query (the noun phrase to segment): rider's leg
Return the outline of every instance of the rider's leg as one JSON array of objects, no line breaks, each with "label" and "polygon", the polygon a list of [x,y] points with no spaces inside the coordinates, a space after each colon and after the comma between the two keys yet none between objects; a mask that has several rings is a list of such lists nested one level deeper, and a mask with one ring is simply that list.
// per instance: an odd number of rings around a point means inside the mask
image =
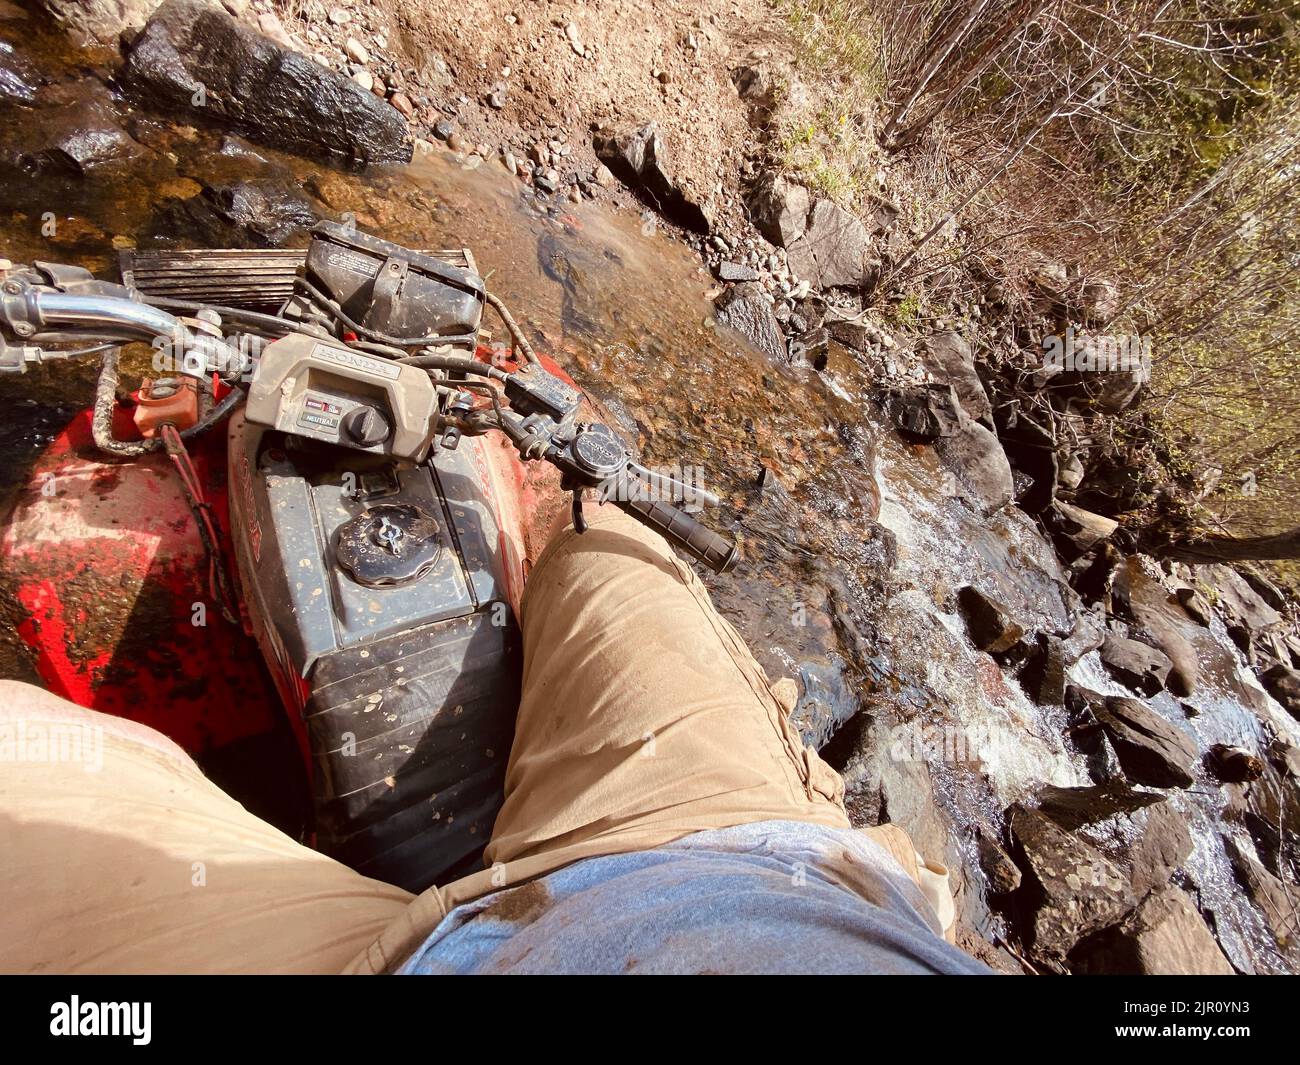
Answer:
[{"label": "rider's leg", "polygon": [[552,540],[529,576],[522,606],[524,670],[521,706],[507,773],[505,800],[486,853],[493,867],[422,896],[355,966],[376,971],[398,963],[420,943],[448,908],[469,899],[543,874],[582,858],[652,848],[695,832],[767,820],[795,820],[848,829],[841,777],[801,742],[788,721],[789,704],[780,699],[734,629],[718,614],[701,582],[660,537],[609,505],[588,511],[589,530],[580,536],[570,528]]},{"label": "rider's leg", "polygon": [[0,971],[70,973],[338,972],[405,908],[412,897],[403,890],[371,880],[301,845],[253,815],[208,780],[184,752],[158,732],[138,724],[83,709],[29,685],[0,680]]}]

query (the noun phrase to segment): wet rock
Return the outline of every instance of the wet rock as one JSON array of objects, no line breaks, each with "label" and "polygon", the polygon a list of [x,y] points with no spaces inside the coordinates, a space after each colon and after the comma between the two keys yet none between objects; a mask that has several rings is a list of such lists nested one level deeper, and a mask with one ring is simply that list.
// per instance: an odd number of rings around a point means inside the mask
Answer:
[{"label": "wet rock", "polygon": [[923,364],[937,380],[948,382],[953,386],[964,409],[972,419],[991,424],[992,406],[987,393],[975,369],[975,359],[969,343],[957,333],[951,331],[936,334],[926,339],[919,349]]},{"label": "wet rock", "polygon": [[1017,890],[1022,882],[1022,872],[994,836],[982,826],[977,826],[975,832],[976,848],[980,866],[988,881],[990,892],[995,895],[1008,895]]},{"label": "wet rock", "polygon": [[786,357],[785,338],[773,313],[772,305],[761,287],[753,283],[743,283],[727,289],[715,300],[715,319],[718,325],[734,331],[760,353],[776,362],[784,362]]},{"label": "wet rock", "polygon": [[1036,796],[1037,810],[1067,831],[1075,831],[1083,826],[1106,820],[1120,814],[1129,814],[1163,802],[1163,797],[1153,793],[1138,791],[1125,781],[1113,781],[1090,787],[1063,787],[1051,785],[1045,786]]},{"label": "wet rock", "polygon": [[1150,695],[1154,695],[1164,689],[1172,664],[1166,655],[1145,643],[1110,632],[1101,646],[1101,659],[1108,669],[1121,683]]},{"label": "wet rock", "polygon": [[840,288],[862,288],[871,276],[868,252],[870,238],[864,225],[859,219],[829,200],[821,199],[813,204],[802,233],[787,245],[789,267],[799,277],[822,289]]},{"label": "wet rock", "polygon": [[1169,887],[1150,896],[1121,924],[1098,935],[1081,949],[1078,956],[1071,958],[1073,968],[1080,972],[1135,975],[1232,975],[1234,971],[1189,896],[1180,889]]},{"label": "wet rock", "polygon": [[952,385],[935,383],[915,389],[893,392],[890,396],[889,405],[895,426],[910,439],[923,442],[932,442],[942,437],[951,436],[961,431],[967,420]]},{"label": "wet rock", "polygon": [[1190,767],[1198,758],[1198,752],[1191,738],[1156,712],[1135,699],[1111,696],[1092,706],[1092,712],[1112,743],[1125,773],[1133,782],[1156,787],[1190,787],[1194,782]]},{"label": "wet rock", "polygon": [[721,281],[730,283],[743,282],[753,282],[758,281],[760,276],[758,270],[750,266],[735,262],[723,261],[717,266],[716,277]]},{"label": "wet rock", "polygon": [[792,360],[804,360],[819,371],[825,370],[829,354],[829,332],[823,328],[814,328],[804,332],[789,345]]},{"label": "wet rock", "polygon": [[411,132],[401,115],[348,78],[319,66],[307,57],[286,49],[229,16],[222,8],[197,0],[165,0],[130,48],[121,78],[126,89],[141,105],[231,127],[260,142],[283,150],[353,162],[408,162],[412,156]]},{"label": "wet rock", "polygon": [[35,173],[55,172],[83,176],[101,169],[127,165],[142,153],[141,146],[122,128],[112,108],[106,102],[91,100],[83,103],[71,103],[44,111],[39,126],[32,127],[40,145],[22,153],[21,163],[25,170]]},{"label": "wet rock", "polygon": [[1278,664],[1261,674],[1260,679],[1265,689],[1293,718],[1300,720],[1300,671]]},{"label": "wet rock", "polygon": [[1208,627],[1213,617],[1212,607],[1206,598],[1197,589],[1187,586],[1176,590],[1175,597],[1188,615],[1200,625]]},{"label": "wet rock", "polygon": [[1051,634],[1039,633],[1020,674],[1020,682],[1025,691],[1036,704],[1043,706],[1059,705],[1063,702],[1068,678],[1067,673],[1070,663],[1067,659],[1067,647],[1066,642]]},{"label": "wet rock", "polygon": [[1243,783],[1259,779],[1265,771],[1264,761],[1242,747],[1218,743],[1211,746],[1206,755],[1206,763],[1217,778],[1223,781],[1233,783]]},{"label": "wet rock", "polygon": [[1274,741],[1269,745],[1268,755],[1269,759],[1284,778],[1289,778],[1292,783],[1300,781],[1300,748],[1279,739]]},{"label": "wet rock", "polygon": [[618,178],[665,218],[697,233],[707,233],[710,227],[707,215],[672,173],[664,143],[654,122],[640,128],[616,131],[602,130],[593,137],[593,145],[598,157]]},{"label": "wet rock", "polygon": [[1071,621],[1070,631],[1063,641],[1063,650],[1065,662],[1067,668],[1073,665],[1086,655],[1100,648],[1107,634],[1107,630],[1104,613],[1099,609],[1094,610],[1080,609]]},{"label": "wet rock", "polygon": [[1054,542],[1066,561],[1073,561],[1087,553],[1112,535],[1118,527],[1118,521],[1089,511],[1057,499],[1045,516],[1045,520],[1052,532]]},{"label": "wet rock", "polygon": [[1015,806],[1010,818],[1010,830],[1019,850],[1018,859],[1026,876],[1015,903],[1025,916],[1026,941],[1035,956],[1060,963],[1086,935],[1118,922],[1133,908],[1135,902],[1126,876],[1097,849],[1067,832],[1038,811]]},{"label": "wet rock", "polygon": [[1153,805],[1147,814],[1139,837],[1129,852],[1130,864],[1130,882],[1136,897],[1141,898],[1152,891],[1163,889],[1193,851],[1193,843],[1187,819],[1167,802],[1163,801]]},{"label": "wet rock", "polygon": [[1270,629],[1281,622],[1283,616],[1255,590],[1246,579],[1229,566],[1216,564],[1198,568],[1198,573],[1217,593],[1217,606],[1230,626],[1237,625],[1254,633]]},{"label": "wet rock", "polygon": [[250,181],[204,188],[201,195],[169,205],[158,217],[153,228],[174,239],[178,235],[184,235],[203,245],[219,247],[274,247],[283,245],[290,237],[309,228],[319,220],[309,205],[293,193],[274,183]]},{"label": "wet rock", "polygon": [[1025,628],[1011,618],[1009,610],[1005,605],[973,586],[965,586],[958,592],[958,601],[966,621],[968,632],[973,643],[978,649],[991,653],[1006,652],[1022,640],[1025,634]]},{"label": "wet rock", "polygon": [[0,102],[32,103],[35,99],[40,80],[37,70],[7,42],[0,39]]},{"label": "wet rock", "polygon": [[1058,488],[1073,492],[1082,482],[1086,474],[1086,470],[1078,454],[1073,452],[1057,452],[1057,482]]},{"label": "wet rock", "polygon": [[757,185],[748,205],[751,219],[758,230],[775,246],[787,248],[804,234],[811,205],[811,199],[808,189],[784,178],[770,176]]},{"label": "wet rock", "polygon": [[1300,960],[1300,914],[1293,894],[1284,882],[1265,868],[1242,844],[1231,838],[1225,838],[1224,843],[1235,873],[1268,926],[1283,954],[1293,961]]},{"label": "wet rock", "polygon": [[955,476],[958,483],[958,495],[974,508],[987,516],[1010,504],[1014,493],[1014,483],[1009,462],[995,434],[978,422],[969,422],[960,432],[940,439],[935,445],[936,453]]}]

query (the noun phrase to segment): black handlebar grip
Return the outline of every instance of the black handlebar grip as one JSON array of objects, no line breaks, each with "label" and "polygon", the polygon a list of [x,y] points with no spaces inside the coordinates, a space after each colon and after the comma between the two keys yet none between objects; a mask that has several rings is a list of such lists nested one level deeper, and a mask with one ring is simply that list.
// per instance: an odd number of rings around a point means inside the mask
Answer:
[{"label": "black handlebar grip", "polygon": [[733,567],[737,557],[736,544],[715,533],[682,510],[670,504],[641,498],[615,498],[610,500],[622,510],[654,530],[718,574],[725,573]]}]

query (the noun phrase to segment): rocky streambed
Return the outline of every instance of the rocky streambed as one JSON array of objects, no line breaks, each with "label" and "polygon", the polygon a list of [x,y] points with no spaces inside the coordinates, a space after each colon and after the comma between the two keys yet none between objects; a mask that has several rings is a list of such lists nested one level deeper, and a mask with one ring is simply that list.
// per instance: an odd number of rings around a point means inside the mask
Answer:
[{"label": "rocky streambed", "polygon": [[[961,944],[1004,971],[1294,972],[1300,760],[1293,608],[1256,574],[1161,564],[1114,543],[1115,523],[1086,508],[1058,435],[1117,399],[1115,380],[1069,382],[1076,405],[1010,403],[1019,396],[977,357],[968,336],[949,328],[921,335],[884,327],[834,291],[845,260],[811,237],[837,221],[788,189],[770,189],[768,217],[804,228],[777,238],[821,283],[776,294],[743,271],[721,283],[695,253],[634,212],[611,212],[582,197],[519,180],[518,169],[468,146],[418,149],[398,110],[343,76],[286,60],[283,45],[238,34],[262,70],[288,77],[295,87],[229,84],[218,92],[222,107],[205,109],[165,93],[114,54],[73,48],[0,19],[0,256],[80,263],[111,277],[119,251],[130,248],[301,245],[316,218],[354,218],[360,227],[415,247],[471,246],[488,282],[538,343],[601,400],[648,463],[700,467],[726,506],[709,519],[743,538],[743,561],[734,574],[709,582],[718,602],[772,675],[798,682],[795,720],[846,777],[847,803],[856,823],[899,822],[927,855],[951,867],[961,917]],[[12,485],[67,414],[87,401],[92,368],[44,367],[0,382],[12,412],[3,441]],[[614,172],[642,190],[656,180],[654,146],[644,136],[605,149],[630,159]],[[296,117],[282,105],[310,77],[315,111]],[[138,38],[163,57],[151,70],[169,70],[165,40],[157,27]],[[20,647],[5,652],[5,672],[24,676]],[[356,130],[349,123],[383,105],[378,125]]]}]

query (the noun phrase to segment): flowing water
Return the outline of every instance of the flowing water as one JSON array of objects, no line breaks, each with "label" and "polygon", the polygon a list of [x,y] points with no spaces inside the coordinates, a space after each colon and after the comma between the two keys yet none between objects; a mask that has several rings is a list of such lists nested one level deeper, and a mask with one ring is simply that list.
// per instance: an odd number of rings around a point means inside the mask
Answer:
[{"label": "flowing water", "polygon": [[[967,919],[991,938],[1002,933],[1001,920],[985,907],[972,831],[977,824],[1000,833],[1003,810],[1044,784],[1081,785],[1091,782],[1060,707],[1039,707],[992,659],[972,648],[954,602],[961,586],[974,583],[1047,631],[1069,629],[1071,599],[1052,551],[1030,518],[1014,510],[982,518],[955,498],[931,450],[903,445],[882,423],[871,375],[843,351],[834,351],[826,372],[770,363],[713,327],[707,293],[712,284],[692,252],[657,232],[653,219],[583,205],[538,203],[493,161],[470,167],[441,148],[403,168],[350,175],[237,140],[133,115],[101,82],[55,48],[28,49],[26,76],[57,108],[5,112],[0,151],[20,149],[46,121],[106,107],[136,138],[128,161],[90,173],[0,183],[0,256],[81,264],[112,277],[116,244],[194,247],[242,238],[199,209],[201,187],[251,182],[291,221],[301,209],[334,219],[352,216],[360,228],[412,247],[471,246],[481,272],[530,335],[603,404],[648,465],[699,468],[725,505],[703,519],[742,537],[743,558],[734,574],[708,580],[716,601],[772,675],[800,679],[799,725],[847,776],[849,809],[863,821],[884,815],[907,824],[923,849],[940,850],[959,874]],[[1187,871],[1234,962],[1248,970],[1273,953],[1257,914],[1244,904],[1218,840],[1224,797],[1212,781],[1172,799],[1193,820],[1197,846]],[[89,401],[93,367],[56,366],[0,382],[9,415],[0,433],[9,488],[69,414]],[[1240,656],[1219,625],[1198,646],[1207,675],[1192,726],[1201,744],[1262,739],[1259,716],[1242,705]],[[1099,691],[1118,691],[1092,654],[1075,667],[1074,679]],[[1278,733],[1300,742],[1294,722],[1260,694]],[[1177,702],[1166,696],[1155,705],[1174,720],[1185,723]],[[287,243],[306,243],[303,230],[287,226]],[[11,651],[3,670],[24,673]]]}]

